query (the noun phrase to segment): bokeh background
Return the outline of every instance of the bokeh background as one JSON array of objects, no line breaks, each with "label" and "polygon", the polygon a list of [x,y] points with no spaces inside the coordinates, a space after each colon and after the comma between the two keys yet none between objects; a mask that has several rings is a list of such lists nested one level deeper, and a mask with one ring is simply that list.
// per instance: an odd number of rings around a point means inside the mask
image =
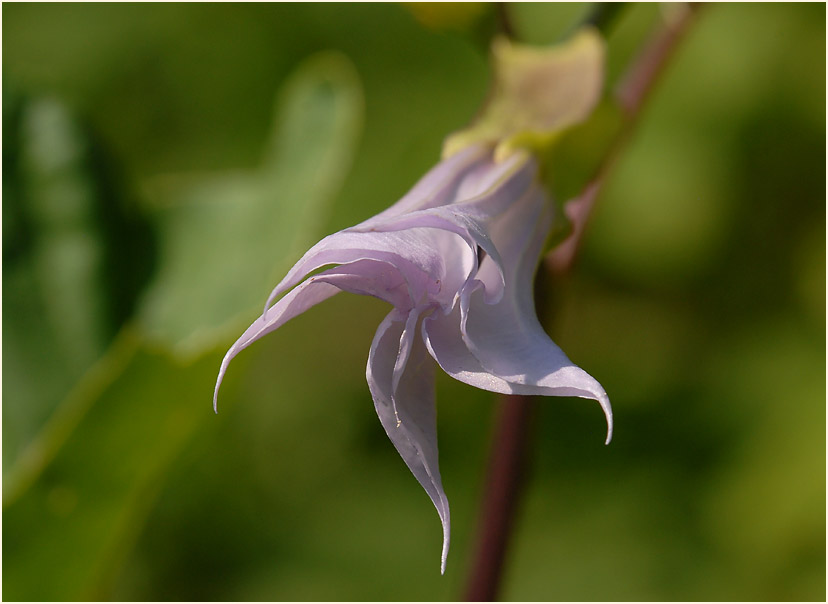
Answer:
[{"label": "bokeh background", "polygon": [[[230,369],[215,417],[211,409],[212,388],[223,351],[258,313],[270,289],[306,248],[320,237],[369,217],[395,201],[438,159],[443,137],[468,123],[486,96],[486,48],[495,26],[494,6],[267,4],[7,4],[3,12],[3,598],[33,600],[452,600],[460,596],[470,561],[495,407],[495,397],[440,376],[437,386],[442,473],[453,511],[453,541],[446,576],[439,576],[440,526],[435,511],[388,441],[374,413],[363,372],[370,341],[386,309],[380,301],[343,294],[310,311],[242,354]],[[603,383],[613,402],[617,433],[607,448],[599,405],[579,399],[544,399],[534,415],[531,470],[504,577],[502,598],[521,600],[825,600],[825,537],[825,5],[715,4],[703,9],[657,89],[598,203],[576,270],[560,290],[550,332],[571,358]],[[634,4],[620,15],[609,41],[610,86],[655,25],[676,8]],[[509,4],[507,10],[519,40],[553,43],[577,20],[585,5]]]}]

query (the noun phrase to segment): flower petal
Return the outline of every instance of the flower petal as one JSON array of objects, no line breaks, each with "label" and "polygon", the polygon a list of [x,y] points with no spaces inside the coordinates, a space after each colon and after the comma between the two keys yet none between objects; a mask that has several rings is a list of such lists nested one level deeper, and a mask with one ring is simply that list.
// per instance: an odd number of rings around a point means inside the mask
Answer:
[{"label": "flower petal", "polygon": [[[536,184],[537,164],[526,152],[516,152],[504,161],[495,164],[490,158],[480,162],[470,170],[458,188],[458,197],[449,205],[417,210],[401,216],[394,216],[353,227],[352,231],[393,232],[422,227],[445,230],[457,234],[465,240],[476,260],[478,247],[484,250],[498,270],[493,278],[486,283],[487,302],[496,302],[503,293],[504,280],[498,247],[494,244],[489,234],[489,226],[505,213],[511,213],[513,204]],[[466,282],[473,278],[477,267],[467,273]],[[461,283],[458,290],[467,284]]]},{"label": "flower petal", "polygon": [[361,223],[356,226],[369,228],[375,222],[381,222],[389,218],[418,210],[448,204],[458,198],[458,188],[464,181],[464,177],[478,165],[490,158],[492,150],[485,146],[479,145],[469,147],[456,155],[439,163],[424,176],[397,202],[379,214]]},{"label": "flower petal", "polygon": [[442,258],[432,250],[421,248],[419,239],[411,233],[404,233],[392,235],[376,233],[357,233],[346,231],[341,231],[324,238],[310,249],[294,266],[274,289],[268,298],[265,307],[269,306],[274,299],[299,283],[305,275],[326,265],[351,263],[359,260],[368,259],[392,264],[404,274],[408,283],[417,290],[425,291],[429,279],[438,279],[443,269]]},{"label": "flower petal", "polygon": [[534,305],[533,282],[539,257],[552,221],[551,203],[539,184],[534,190],[516,204],[512,211],[493,227],[492,237],[498,243],[507,276],[506,292],[498,305],[487,305],[483,297],[471,290],[467,296],[461,296],[461,332],[470,351],[486,370],[512,384],[537,388],[539,394],[544,391],[558,395],[591,398],[599,402],[606,416],[608,429],[606,443],[612,439],[612,411],[607,394],[597,381],[570,361],[563,352],[548,336],[538,321]]},{"label": "flower petal", "polygon": [[311,277],[290,291],[253,323],[231,347],[223,359],[214,393],[214,410],[217,405],[218,391],[229,364],[237,354],[254,342],[277,329],[288,321],[321,302],[342,291],[374,296],[401,307],[410,306],[410,295],[408,285],[399,271],[392,265],[371,260],[360,260],[329,269]]},{"label": "flower petal", "polygon": [[435,313],[424,319],[421,327],[423,339],[430,354],[447,374],[460,381],[481,389],[499,393],[534,394],[534,392],[523,391],[520,386],[513,385],[499,377],[490,374],[471,353],[468,349],[460,331],[461,318],[459,305],[456,305],[449,314]]},{"label": "flower petal", "polygon": [[[362,259],[371,259],[390,263],[398,268],[412,287],[412,295],[417,302],[423,294],[443,293],[436,300],[443,305],[452,305],[457,292],[475,275],[478,245],[500,267],[498,251],[487,233],[487,223],[508,210],[513,200],[521,196],[534,182],[538,167],[528,154],[519,151],[500,163],[493,163],[490,150],[485,147],[472,147],[440,164],[400,201],[385,212],[356,226],[328,236],[311,248],[294,266],[272,292],[266,303],[265,308],[277,297],[296,285],[305,275],[326,265],[347,263]],[[499,274],[487,284],[487,302],[496,301],[503,292],[503,276]],[[461,241],[438,232],[451,232],[466,241],[469,250],[464,250]]]},{"label": "flower petal", "polygon": [[[608,430],[606,442],[610,441],[612,433],[612,412],[608,397],[598,382],[571,362],[552,340],[540,333],[535,338],[513,337],[507,336],[498,352],[504,355],[515,354],[521,358],[514,363],[526,363],[525,372],[521,373],[523,366],[516,372],[510,368],[500,373],[484,366],[470,350],[460,330],[460,310],[457,306],[448,316],[437,312],[424,320],[422,327],[423,338],[431,355],[445,372],[453,378],[477,388],[504,394],[583,397],[598,400],[607,416]],[[478,346],[474,353],[480,353],[482,347]]]},{"label": "flower petal", "polygon": [[448,502],[443,489],[439,472],[434,393],[434,367],[426,352],[417,330],[418,310],[412,311],[408,316],[394,309],[379,326],[372,344],[367,366],[366,376],[379,418],[387,434],[409,468],[428,494],[439,513],[443,528],[443,542],[440,571],[444,573],[450,538],[450,516]]},{"label": "flower petal", "polygon": [[[504,295],[496,304],[488,304],[479,286],[470,286],[461,295],[460,307],[447,316],[433,315],[426,320],[423,330],[429,351],[445,371],[457,379],[477,387],[497,392],[530,395],[574,396],[595,399],[601,404],[607,418],[608,430],[606,443],[612,438],[612,411],[606,392],[595,379],[572,363],[544,331],[536,316],[533,298],[533,280],[538,258],[551,222],[551,210],[548,198],[539,185],[515,204],[508,214],[492,225],[491,235],[501,253],[506,279]],[[484,262],[479,271],[479,278],[485,280],[487,271],[493,273],[497,270]]]},{"label": "flower petal", "polygon": [[412,290],[404,275],[392,264],[373,260],[363,259],[324,271],[308,279],[311,282],[328,283],[343,291],[356,294],[373,296],[389,303],[396,308],[406,310],[412,307]]}]

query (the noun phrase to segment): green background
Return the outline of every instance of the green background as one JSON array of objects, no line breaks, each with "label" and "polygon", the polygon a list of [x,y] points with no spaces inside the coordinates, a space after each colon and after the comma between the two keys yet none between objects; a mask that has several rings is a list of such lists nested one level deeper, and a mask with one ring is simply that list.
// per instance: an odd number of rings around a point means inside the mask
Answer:
[{"label": "green background", "polygon": [[[215,417],[210,406],[213,385],[223,351],[260,311],[268,292],[304,250],[322,236],[368,218],[397,200],[438,158],[443,137],[468,123],[486,97],[486,45],[495,27],[492,6],[442,9],[396,5],[6,4],[3,8],[3,594],[5,600],[452,600],[460,596],[469,567],[496,398],[439,375],[437,385],[442,476],[452,505],[453,539],[446,576],[439,576],[440,529],[437,514],[392,447],[377,420],[364,377],[368,347],[386,308],[377,300],[343,294],[310,311],[241,355],[229,371]],[[533,419],[531,470],[504,576],[504,600],[825,600],[825,5],[725,4],[705,7],[667,70],[598,202],[576,270],[554,295],[558,308],[548,329],[564,351],[604,385],[615,407],[616,437],[607,448],[598,405],[578,399],[543,399]],[[610,86],[657,22],[677,7],[635,4],[621,14],[608,42]],[[508,5],[516,36],[527,42],[551,44],[580,16],[583,5]]]}]

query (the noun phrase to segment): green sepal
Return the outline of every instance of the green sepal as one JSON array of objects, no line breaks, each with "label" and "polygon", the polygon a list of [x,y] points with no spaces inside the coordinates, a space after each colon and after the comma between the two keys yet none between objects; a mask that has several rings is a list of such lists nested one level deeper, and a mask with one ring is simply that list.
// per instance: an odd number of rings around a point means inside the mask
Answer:
[{"label": "green sepal", "polygon": [[559,245],[571,234],[573,226],[565,212],[566,203],[574,200],[585,191],[590,181],[597,177],[610,147],[616,139],[622,126],[623,116],[619,106],[612,99],[604,98],[587,121],[561,133],[555,142],[547,147],[539,156],[541,167],[540,178],[556,203],[552,204],[555,212],[552,228],[544,246],[543,255]]},{"label": "green sepal", "polygon": [[588,120],[559,134],[553,144],[548,145],[538,155],[541,166],[541,177],[553,197],[562,202],[570,200],[581,194],[589,182],[596,177],[611,145],[617,139],[623,123],[623,117],[620,107],[611,98],[605,98],[596,108]]},{"label": "green sepal", "polygon": [[579,31],[564,43],[552,47],[542,48],[515,43],[504,37],[496,38],[492,47],[493,86],[487,103],[479,118],[468,128],[451,135],[444,143],[443,156],[448,157],[471,145],[484,143],[495,146],[495,160],[502,159],[518,148],[526,148],[537,154],[541,154],[556,142],[562,133],[585,120],[592,112],[600,97],[604,78],[605,43],[597,30],[590,26]]}]

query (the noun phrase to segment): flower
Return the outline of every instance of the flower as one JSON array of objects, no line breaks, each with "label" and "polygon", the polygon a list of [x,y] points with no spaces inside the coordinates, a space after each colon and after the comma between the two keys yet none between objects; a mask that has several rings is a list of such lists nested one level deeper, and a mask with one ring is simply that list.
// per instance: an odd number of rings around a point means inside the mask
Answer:
[{"label": "flower", "polygon": [[[473,145],[439,163],[393,206],[363,223],[328,236],[309,250],[271,293],[262,316],[251,325],[226,354],[219,373],[215,396],[231,360],[243,349],[311,307],[341,291],[374,296],[394,306],[378,328],[369,353],[366,376],[377,414],[391,441],[435,505],[443,525],[442,571],[445,567],[450,532],[449,508],[438,469],[433,360],[450,376],[478,388],[499,393],[582,397],[598,400],[606,415],[610,442],[613,418],[608,397],[598,382],[572,363],[545,333],[536,316],[533,299],[533,277],[554,216],[552,202],[538,178],[538,164],[530,153],[518,149],[502,160],[495,160],[493,145]],[[337,265],[303,279],[307,274],[329,265]]]}]

